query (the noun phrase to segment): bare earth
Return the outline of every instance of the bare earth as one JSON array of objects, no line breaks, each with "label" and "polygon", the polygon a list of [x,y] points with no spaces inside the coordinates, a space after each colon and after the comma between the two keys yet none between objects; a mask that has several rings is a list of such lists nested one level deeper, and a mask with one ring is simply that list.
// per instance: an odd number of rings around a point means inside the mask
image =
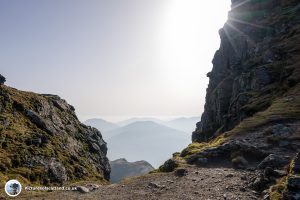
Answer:
[{"label": "bare earth", "polygon": [[115,184],[100,186],[100,188],[88,193],[83,194],[77,191],[69,192],[49,192],[45,194],[34,195],[30,195],[30,197],[23,197],[18,199],[46,199],[58,199],[60,200],[65,199],[72,200],[70,199],[83,200],[91,199],[112,200],[137,200],[141,199],[146,200],[150,199],[170,200],[172,199],[189,200],[198,199],[200,200],[237,199],[241,200],[246,199],[261,199],[257,196],[256,192],[248,188],[248,183],[252,176],[254,176],[254,172],[240,170],[236,170],[229,168],[198,168],[194,166],[187,166],[188,175],[181,177],[175,176],[174,173],[163,173],[151,174],[141,177],[129,179],[119,184]]}]

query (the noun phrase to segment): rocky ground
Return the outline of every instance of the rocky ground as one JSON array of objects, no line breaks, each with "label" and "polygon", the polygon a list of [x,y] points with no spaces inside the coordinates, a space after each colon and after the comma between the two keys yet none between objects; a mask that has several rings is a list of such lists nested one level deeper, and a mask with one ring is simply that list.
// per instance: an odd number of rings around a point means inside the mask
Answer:
[{"label": "rocky ground", "polygon": [[202,200],[229,199],[262,199],[266,200],[271,199],[277,200],[282,198],[289,200],[300,199],[300,169],[300,157],[295,155],[299,151],[300,143],[299,136],[300,130],[299,122],[292,122],[288,123],[276,123],[261,127],[253,131],[230,135],[213,140],[209,143],[193,143],[181,152],[176,154],[156,171],[150,174],[125,180],[118,184],[101,185],[79,184],[78,191],[68,191],[70,192],[57,191],[42,193],[26,192],[22,192],[20,199],[101,199],[130,199],[134,200],[139,199],[198,199]]},{"label": "rocky ground", "polygon": [[259,194],[250,187],[249,184],[252,178],[256,176],[254,171],[235,170],[231,168],[201,168],[194,166],[188,165],[184,168],[177,169],[177,171],[169,173],[159,173],[151,174],[141,177],[129,179],[124,181],[119,184],[114,184],[103,186],[101,186],[93,191],[86,193],[75,191],[77,192],[51,192],[46,194],[35,195],[28,197],[25,196],[19,199],[92,199],[100,199],[104,200],[121,199],[130,199],[134,200],[139,199],[178,199],[182,200],[203,199],[210,200],[225,199],[260,199]]}]

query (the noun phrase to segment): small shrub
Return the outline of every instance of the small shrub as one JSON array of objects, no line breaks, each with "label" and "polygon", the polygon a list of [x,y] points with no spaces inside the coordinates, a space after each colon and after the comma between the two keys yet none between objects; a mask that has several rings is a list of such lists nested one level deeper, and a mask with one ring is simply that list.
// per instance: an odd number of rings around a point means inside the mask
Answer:
[{"label": "small shrub", "polygon": [[174,160],[172,159],[170,159],[166,161],[163,165],[159,167],[159,171],[162,172],[170,172],[174,171],[174,169],[178,167],[178,163]]}]

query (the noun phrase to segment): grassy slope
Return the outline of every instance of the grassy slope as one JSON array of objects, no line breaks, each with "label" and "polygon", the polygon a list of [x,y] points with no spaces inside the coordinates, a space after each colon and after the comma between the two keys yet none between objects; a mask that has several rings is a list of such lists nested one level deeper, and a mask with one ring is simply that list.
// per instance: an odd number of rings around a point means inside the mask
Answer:
[{"label": "grassy slope", "polygon": [[[21,105],[28,110],[37,110],[36,105],[42,102],[47,102],[51,100],[48,97],[30,92],[24,92],[3,85],[1,88],[1,93],[8,94],[11,101],[7,101],[3,95],[0,95],[0,102],[3,102],[4,107],[0,113],[0,187],[3,188],[6,181],[10,179],[16,179],[25,184],[35,185],[46,184],[47,186],[47,172],[45,168],[41,166],[37,166],[30,168],[26,165],[27,158],[31,156],[51,157],[55,157],[63,164],[67,171],[69,179],[69,183],[85,180],[92,180],[96,182],[102,183],[106,182],[100,174],[87,162],[86,155],[81,155],[79,162],[71,161],[70,156],[70,149],[63,148],[70,138],[70,135],[75,134],[73,139],[80,141],[82,136],[78,133],[72,133],[62,134],[59,136],[51,136],[31,122],[20,110],[16,109],[16,104]],[[79,164],[84,165],[85,169],[88,173],[85,178],[78,178],[74,176],[74,172],[79,165]],[[79,123],[76,119],[67,113],[63,112],[55,107],[53,111],[57,113],[61,119],[66,118],[74,123]],[[36,137],[45,137],[48,141],[45,145],[39,146],[27,144]],[[88,152],[89,148],[86,143],[82,142],[82,150]]]}]

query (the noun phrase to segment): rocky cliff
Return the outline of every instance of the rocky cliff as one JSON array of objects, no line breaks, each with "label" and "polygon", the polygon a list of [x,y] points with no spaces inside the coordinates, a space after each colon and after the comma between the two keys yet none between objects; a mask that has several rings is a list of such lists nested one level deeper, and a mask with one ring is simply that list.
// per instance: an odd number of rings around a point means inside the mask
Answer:
[{"label": "rocky cliff", "polygon": [[212,71],[208,73],[209,83],[207,90],[205,109],[201,119],[192,135],[193,142],[179,154],[174,154],[173,158],[164,164],[159,170],[163,171],[174,170],[174,164],[170,167],[170,163],[182,163],[182,158],[189,164],[216,167],[221,165],[256,172],[253,177],[247,179],[246,188],[256,190],[259,197],[265,199],[300,199],[299,155],[295,156],[300,150],[300,14],[300,2],[296,0],[232,0],[231,10],[228,15],[228,19],[224,26],[219,32],[221,40],[220,48],[216,52],[212,61],[213,65]]},{"label": "rocky cliff", "polygon": [[64,100],[57,96],[46,94],[37,94],[30,92],[24,92],[4,85],[0,85],[0,170],[1,185],[5,183],[8,179],[17,179],[23,183],[50,185],[56,184],[60,185],[69,182],[75,182],[81,180],[93,180],[101,182],[109,179],[110,171],[110,167],[109,162],[106,156],[107,150],[106,144],[98,130],[80,123],[75,114],[75,109]]},{"label": "rocky cliff", "polygon": [[[233,130],[237,125],[246,126],[252,128],[278,121],[298,120],[300,117],[300,87],[299,83],[300,79],[300,22],[300,6],[298,0],[232,0],[232,8],[228,16],[228,20],[224,26],[219,32],[221,39],[221,43],[220,48],[216,52],[213,59],[213,70],[207,74],[210,80],[207,90],[205,109],[200,122],[197,124],[197,128],[193,135],[192,140],[198,142],[207,141],[227,131]],[[253,118],[247,124],[240,124],[247,119]]]}]

